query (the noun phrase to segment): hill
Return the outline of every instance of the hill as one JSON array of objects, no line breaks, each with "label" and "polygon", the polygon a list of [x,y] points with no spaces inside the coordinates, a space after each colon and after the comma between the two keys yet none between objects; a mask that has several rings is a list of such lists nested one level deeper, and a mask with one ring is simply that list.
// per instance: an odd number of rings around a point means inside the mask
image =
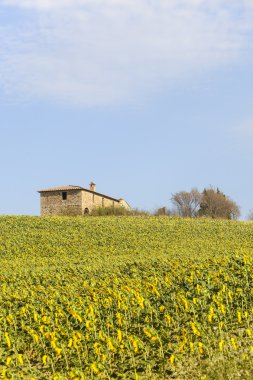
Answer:
[{"label": "hill", "polygon": [[0,350],[1,354],[0,371],[3,379],[116,379],[252,379],[253,375],[253,224],[233,221],[196,220],[162,217],[99,217],[79,218],[55,217],[47,218],[2,216],[0,220]]}]

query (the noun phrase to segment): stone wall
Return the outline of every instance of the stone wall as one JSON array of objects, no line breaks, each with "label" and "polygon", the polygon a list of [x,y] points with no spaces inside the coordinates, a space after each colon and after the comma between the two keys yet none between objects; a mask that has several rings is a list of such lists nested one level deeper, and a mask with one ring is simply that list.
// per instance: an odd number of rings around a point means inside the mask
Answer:
[{"label": "stone wall", "polygon": [[119,199],[119,206],[123,207],[128,210],[130,210],[130,207],[128,203],[123,199]]},{"label": "stone wall", "polygon": [[117,201],[105,196],[105,197],[92,192],[81,190],[72,190],[67,192],[67,199],[63,201],[62,191],[55,191],[41,192],[40,196],[41,196],[41,216],[58,215],[83,215],[86,213],[90,213],[94,208],[101,207],[122,207],[129,208],[128,204],[123,200]]},{"label": "stone wall", "polygon": [[41,216],[56,215],[82,215],[82,206],[81,208],[82,203],[81,190],[72,190],[67,192],[67,199],[63,201],[62,191],[58,191],[42,192],[40,200],[41,208]]},{"label": "stone wall", "polygon": [[85,213],[85,209],[88,209],[90,213],[94,208],[101,207],[110,207],[115,206],[115,207],[119,206],[119,202],[105,197],[103,197],[94,193],[83,191],[82,192],[82,209],[83,213]]}]

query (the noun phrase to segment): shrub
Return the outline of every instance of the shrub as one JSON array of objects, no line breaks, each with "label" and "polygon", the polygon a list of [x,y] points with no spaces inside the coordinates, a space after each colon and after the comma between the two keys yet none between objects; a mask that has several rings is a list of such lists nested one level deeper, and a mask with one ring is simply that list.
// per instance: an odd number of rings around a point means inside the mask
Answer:
[{"label": "shrub", "polygon": [[129,210],[123,207],[116,207],[110,206],[112,207],[99,207],[94,209],[91,213],[92,216],[108,216],[112,215],[119,216],[133,216],[144,215],[148,215],[150,214],[146,211],[135,209],[131,209]]}]

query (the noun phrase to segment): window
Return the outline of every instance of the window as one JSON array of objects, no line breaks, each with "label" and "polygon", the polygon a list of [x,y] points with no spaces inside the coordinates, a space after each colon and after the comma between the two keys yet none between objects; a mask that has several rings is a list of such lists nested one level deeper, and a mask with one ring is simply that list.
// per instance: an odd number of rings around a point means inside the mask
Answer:
[{"label": "window", "polygon": [[102,198],[102,207],[104,207],[104,198]]},{"label": "window", "polygon": [[62,192],[62,200],[67,200],[67,192]]},{"label": "window", "polygon": [[89,214],[89,209],[87,208],[84,209],[84,214],[87,215]]}]

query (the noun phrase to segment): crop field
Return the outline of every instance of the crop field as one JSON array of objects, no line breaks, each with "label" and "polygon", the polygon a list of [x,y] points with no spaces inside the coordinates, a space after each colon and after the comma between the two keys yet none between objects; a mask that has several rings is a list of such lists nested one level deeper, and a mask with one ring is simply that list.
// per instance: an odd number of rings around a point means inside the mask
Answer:
[{"label": "crop field", "polygon": [[0,224],[0,379],[52,380],[111,379],[144,380],[171,379],[197,379],[201,380],[218,379],[253,379],[253,224],[244,222],[220,221],[201,219],[196,220],[162,217],[56,217],[46,218],[1,216]]}]

